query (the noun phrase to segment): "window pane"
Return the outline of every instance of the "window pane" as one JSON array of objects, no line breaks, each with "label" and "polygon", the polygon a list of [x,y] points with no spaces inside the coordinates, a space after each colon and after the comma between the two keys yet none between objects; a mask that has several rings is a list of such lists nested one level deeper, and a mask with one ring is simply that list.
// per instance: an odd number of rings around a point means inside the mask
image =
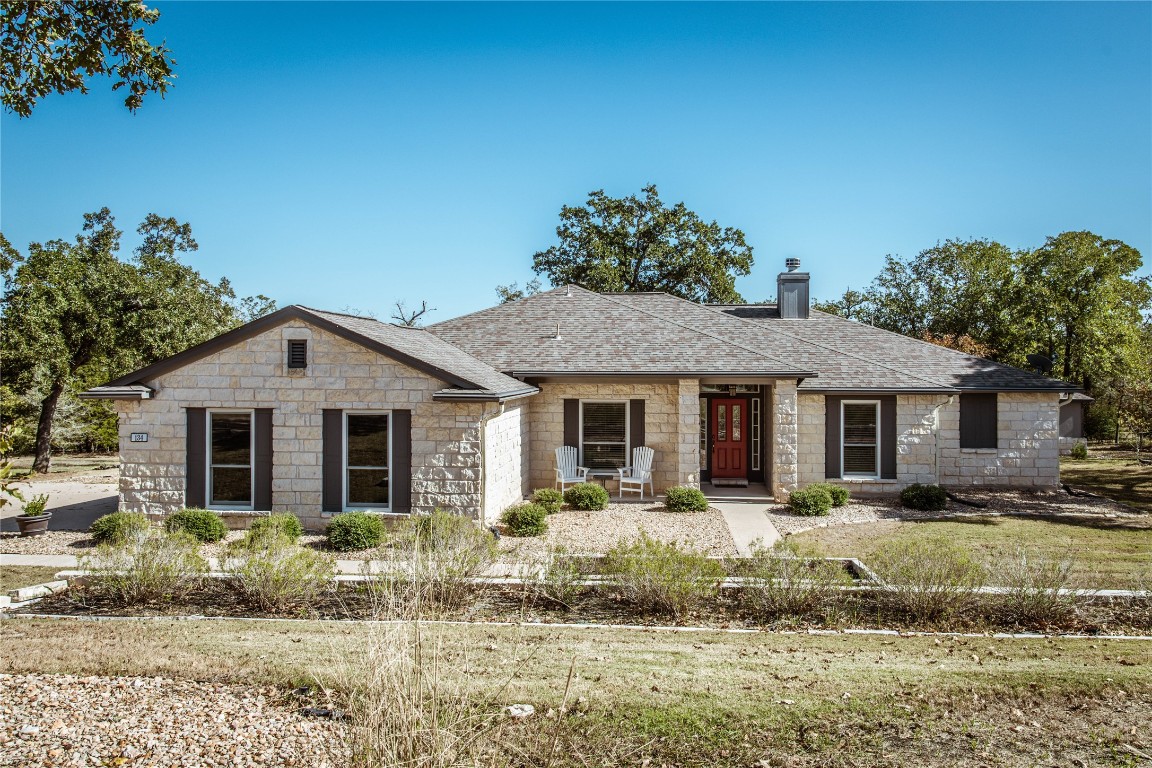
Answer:
[{"label": "window pane", "polygon": [[247,506],[251,504],[251,472],[249,468],[237,468],[216,467],[212,469],[212,488],[210,504],[215,505],[224,505]]},{"label": "window pane", "polygon": [[741,441],[742,419],[742,406],[735,403],[732,407],[732,441],[737,442]]},{"label": "window pane", "polygon": [[211,465],[249,465],[251,452],[251,414],[231,414],[224,413],[211,415]]},{"label": "window pane", "polygon": [[584,446],[584,465],[593,469],[614,469],[623,466],[627,463],[625,457],[627,448],[622,444],[586,444]]},{"label": "window pane", "polygon": [[872,404],[845,404],[843,408],[844,432],[843,440],[845,444],[875,444],[877,431],[876,418],[877,408]]},{"label": "window pane", "polygon": [[388,414],[348,414],[347,419],[348,439],[347,446],[347,466],[387,467],[388,463]]},{"label": "window pane", "polygon": [[389,502],[389,482],[387,469],[349,469],[348,474],[348,506],[354,506],[359,504],[368,505],[387,506]]},{"label": "window pane", "polygon": [[699,440],[700,448],[700,461],[701,469],[707,469],[707,453],[708,447],[707,443],[708,427],[708,401],[705,399],[700,399],[700,436]]},{"label": "window pane", "polygon": [[626,441],[626,402],[616,403],[583,403],[583,438],[585,442],[618,442],[622,443]]},{"label": "window pane", "polygon": [[727,405],[717,405],[717,441],[727,441]]},{"label": "window pane", "polygon": [[844,474],[857,474],[874,475],[876,471],[876,446],[851,446],[845,445],[843,450],[844,464]]}]

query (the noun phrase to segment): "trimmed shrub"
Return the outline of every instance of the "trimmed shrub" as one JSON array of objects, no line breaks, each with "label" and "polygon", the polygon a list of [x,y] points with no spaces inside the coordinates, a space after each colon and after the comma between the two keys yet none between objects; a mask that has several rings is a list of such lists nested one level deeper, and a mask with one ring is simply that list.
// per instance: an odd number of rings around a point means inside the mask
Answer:
[{"label": "trimmed shrub", "polygon": [[379,546],[384,541],[386,533],[384,521],[380,516],[361,511],[354,511],[336,515],[330,520],[325,532],[329,547],[341,552],[363,550]]},{"label": "trimmed shrub", "polygon": [[816,488],[826,491],[831,498],[833,507],[840,507],[847,503],[850,497],[850,493],[848,489],[838,485],[830,483],[815,483],[808,486],[809,489]]},{"label": "trimmed shrub", "polygon": [[250,600],[263,610],[278,613],[294,608],[306,607],[331,585],[335,572],[335,559],[330,555],[299,546],[285,533],[269,525],[261,529],[250,530],[243,541],[230,548],[224,569],[234,577],[236,585]]},{"label": "trimmed shrub", "polygon": [[971,558],[967,550],[942,537],[934,537],[901,542],[888,542],[869,559],[869,564],[883,584],[876,596],[880,604],[898,617],[913,621],[937,621],[961,614],[975,606],[978,591],[985,581],[984,569]]},{"label": "trimmed shrub", "polygon": [[553,488],[542,488],[535,491],[532,498],[532,502],[545,508],[546,512],[550,515],[559,512],[564,502],[564,495],[559,491]]},{"label": "trimmed shrub", "polygon": [[93,589],[110,592],[114,598],[127,605],[157,601],[166,601],[185,594],[199,584],[208,567],[207,563],[198,553],[200,542],[186,531],[167,532],[152,527],[131,531],[120,543],[100,545],[93,554],[80,557],[80,568],[91,573]]},{"label": "trimmed shrub", "polygon": [[791,492],[789,498],[789,504],[794,514],[805,516],[827,516],[833,504],[833,499],[826,489],[815,487],[809,487],[804,489]]},{"label": "trimmed shrub", "polygon": [[771,548],[755,547],[747,563],[748,570],[741,593],[743,604],[760,620],[801,619],[821,619],[834,612],[840,605],[842,594],[836,587],[851,584],[851,579],[841,564],[803,555],[795,542],[783,540]]},{"label": "trimmed shrub", "polygon": [[91,524],[89,531],[94,541],[98,544],[114,544],[123,542],[132,535],[145,531],[150,527],[147,517],[140,513],[115,512],[100,517]]},{"label": "trimmed shrub", "polygon": [[543,506],[533,503],[522,503],[508,508],[502,514],[501,521],[513,536],[521,537],[536,536],[543,534],[547,529],[547,511]]},{"label": "trimmed shrub", "polygon": [[1070,452],[1070,457],[1077,460],[1084,460],[1088,458],[1088,451],[1086,443],[1076,443],[1072,448]]},{"label": "trimmed shrub", "polygon": [[283,535],[293,542],[297,541],[303,534],[303,528],[299,520],[294,514],[286,512],[258,518],[251,523],[246,538],[255,538],[261,536],[270,531],[276,532]]},{"label": "trimmed shrub", "polygon": [[708,502],[701,490],[694,488],[677,486],[667,489],[666,493],[665,506],[668,511],[677,513],[692,512],[702,512],[708,510]]},{"label": "trimmed shrub", "polygon": [[603,487],[595,483],[579,483],[567,489],[563,495],[564,501],[575,510],[589,511],[602,510],[606,508],[609,502],[609,494]]},{"label": "trimmed shrub", "polygon": [[913,509],[927,511],[938,511],[946,509],[947,497],[945,490],[937,485],[915,483],[906,487],[900,493],[901,503],[906,507]]},{"label": "trimmed shrub", "polygon": [[227,529],[220,515],[211,510],[204,509],[188,508],[179,511],[168,517],[165,523],[165,529],[169,532],[184,531],[203,543],[211,543],[220,541],[226,535]]},{"label": "trimmed shrub", "polygon": [[621,542],[607,552],[604,560],[605,572],[613,580],[609,587],[621,599],[632,604],[644,612],[670,614],[678,618],[695,608],[705,600],[714,597],[725,574],[722,565],[699,552],[671,543],[660,542],[641,532],[640,538],[631,543]]}]

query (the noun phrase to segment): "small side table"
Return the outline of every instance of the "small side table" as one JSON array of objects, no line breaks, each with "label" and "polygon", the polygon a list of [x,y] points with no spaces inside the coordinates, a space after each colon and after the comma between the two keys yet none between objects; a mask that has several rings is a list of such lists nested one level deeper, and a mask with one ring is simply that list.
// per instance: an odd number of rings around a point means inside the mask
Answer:
[{"label": "small side table", "polygon": [[615,469],[590,469],[587,474],[589,480],[598,481],[607,491],[607,481],[612,480],[618,480],[619,476],[619,470]]}]

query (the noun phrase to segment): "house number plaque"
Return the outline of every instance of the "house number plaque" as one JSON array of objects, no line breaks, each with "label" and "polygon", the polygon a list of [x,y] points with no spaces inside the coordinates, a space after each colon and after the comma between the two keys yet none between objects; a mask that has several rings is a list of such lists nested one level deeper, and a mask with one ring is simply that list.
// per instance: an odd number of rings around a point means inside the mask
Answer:
[{"label": "house number plaque", "polygon": [[136,443],[137,442],[148,442],[148,433],[130,433],[130,442]]}]

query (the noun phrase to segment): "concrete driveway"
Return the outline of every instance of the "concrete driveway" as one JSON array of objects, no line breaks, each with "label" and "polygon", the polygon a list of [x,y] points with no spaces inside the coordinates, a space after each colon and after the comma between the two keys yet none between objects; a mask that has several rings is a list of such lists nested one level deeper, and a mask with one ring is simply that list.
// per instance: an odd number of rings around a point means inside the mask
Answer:
[{"label": "concrete driveway", "polygon": [[[27,499],[39,494],[49,494],[47,509],[54,514],[49,526],[53,530],[87,530],[93,521],[103,515],[116,511],[118,503],[118,470],[110,469],[56,479],[51,476],[18,483],[16,486]],[[23,507],[18,501],[0,508],[0,531],[14,531],[18,529],[15,519]]]}]

